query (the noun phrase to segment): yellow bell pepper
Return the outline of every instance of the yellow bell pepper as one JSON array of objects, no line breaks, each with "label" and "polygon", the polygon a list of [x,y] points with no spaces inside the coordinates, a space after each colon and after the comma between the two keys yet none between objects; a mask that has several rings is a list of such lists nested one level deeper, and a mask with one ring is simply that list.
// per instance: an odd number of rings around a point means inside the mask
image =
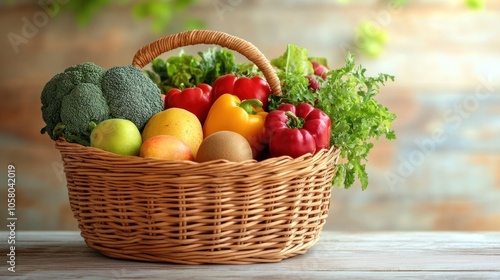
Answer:
[{"label": "yellow bell pepper", "polygon": [[262,102],[257,99],[249,99],[242,102],[237,96],[227,93],[220,96],[211,106],[203,127],[204,138],[218,131],[232,131],[240,134],[248,141],[252,149],[253,157],[256,158],[259,154],[266,147],[266,143],[264,135],[264,125],[267,114],[262,108]]}]

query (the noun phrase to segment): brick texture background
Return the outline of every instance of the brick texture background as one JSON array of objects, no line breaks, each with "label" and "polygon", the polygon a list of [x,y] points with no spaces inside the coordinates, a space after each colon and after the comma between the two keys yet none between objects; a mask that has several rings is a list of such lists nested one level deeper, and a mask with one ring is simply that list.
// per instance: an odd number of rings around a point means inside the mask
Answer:
[{"label": "brick texture background", "polygon": [[[188,13],[204,20],[208,28],[224,31],[246,39],[259,47],[267,57],[276,57],[283,53],[288,42],[307,47],[312,55],[327,57],[331,68],[341,67],[346,52],[355,44],[354,29],[362,19],[372,20],[387,31],[390,40],[381,57],[374,59],[358,56],[357,61],[374,74],[381,72],[396,75],[396,80],[382,89],[379,100],[399,116],[394,125],[399,139],[395,141],[378,140],[367,163],[370,180],[369,188],[362,192],[358,184],[349,190],[333,189],[331,216],[325,228],[340,230],[500,230],[500,28],[500,1],[489,0],[485,11],[477,12],[466,9],[462,1],[444,0],[435,1],[415,0],[400,10],[393,9],[384,1],[354,1],[346,6],[333,1],[278,0],[274,1],[221,1],[202,1]],[[0,172],[0,220],[6,220],[6,176],[8,164],[15,164],[17,172],[17,205],[18,229],[59,230],[78,229],[69,206],[60,156],[49,137],[38,133],[43,125],[40,109],[40,93],[43,86],[52,76],[71,65],[85,61],[92,61],[104,67],[129,64],[137,49],[162,35],[150,33],[148,23],[132,20],[127,7],[120,6],[108,8],[83,29],[76,27],[70,15],[62,14],[53,17],[41,16],[42,7],[29,3],[8,8],[0,4],[0,61],[1,65],[0,88],[0,165],[4,170]],[[39,23],[35,30],[28,30],[25,42],[15,47],[9,40],[9,33],[22,35],[26,20]],[[179,31],[178,24],[173,24],[167,33]],[[185,48],[188,52],[198,48]]]}]

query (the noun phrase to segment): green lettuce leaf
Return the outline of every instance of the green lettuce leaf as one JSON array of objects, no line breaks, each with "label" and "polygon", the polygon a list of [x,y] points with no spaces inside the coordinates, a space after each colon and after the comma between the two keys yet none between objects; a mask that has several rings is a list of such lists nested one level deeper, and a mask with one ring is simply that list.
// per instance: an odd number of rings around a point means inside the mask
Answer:
[{"label": "green lettuce leaf", "polygon": [[308,49],[300,47],[292,44],[288,44],[285,53],[281,57],[277,58],[271,60],[271,64],[286,73],[292,73],[295,75],[309,75],[313,74],[313,70],[311,62],[309,60]]},{"label": "green lettuce leaf", "polygon": [[204,52],[200,52],[198,53],[201,58],[200,67],[203,73],[203,77],[202,78],[203,82],[212,85],[215,80],[219,77],[226,74],[235,72],[237,66],[235,62],[235,58],[233,53],[225,49],[211,48]]},{"label": "green lettuce leaf", "polygon": [[223,75],[231,73],[237,73],[241,67],[242,74],[251,75],[258,73],[257,69],[246,65],[248,64],[236,64],[234,53],[226,49],[214,47],[202,52],[198,52],[199,58],[195,56],[187,54],[182,49],[177,56],[172,56],[166,59],[157,58],[152,61],[152,71],[146,73],[154,82],[158,84],[157,78],[161,80],[160,87],[164,94],[171,88],[177,88],[181,89],[196,86],[202,83],[212,85],[217,78]]}]

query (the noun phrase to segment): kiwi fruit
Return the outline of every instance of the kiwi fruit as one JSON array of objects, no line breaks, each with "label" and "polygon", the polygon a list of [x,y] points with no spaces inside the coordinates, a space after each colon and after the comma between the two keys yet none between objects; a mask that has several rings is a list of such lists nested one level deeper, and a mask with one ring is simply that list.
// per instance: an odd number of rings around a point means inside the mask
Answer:
[{"label": "kiwi fruit", "polygon": [[239,162],[252,159],[252,150],[247,140],[238,133],[230,131],[219,131],[208,136],[204,139],[199,147],[196,157],[196,162],[203,162],[222,159],[234,162]]}]

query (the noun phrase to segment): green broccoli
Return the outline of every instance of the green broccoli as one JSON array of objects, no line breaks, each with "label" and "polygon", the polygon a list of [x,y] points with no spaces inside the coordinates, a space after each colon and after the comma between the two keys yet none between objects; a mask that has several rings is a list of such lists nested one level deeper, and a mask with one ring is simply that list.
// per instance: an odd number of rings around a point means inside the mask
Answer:
[{"label": "green broccoli", "polygon": [[109,107],[103,95],[100,87],[94,84],[88,83],[82,83],[74,87],[74,88],[69,94],[63,97],[60,116],[63,124],[64,124],[64,131],[58,136],[62,136],[72,142],[77,142],[87,146],[91,144],[86,140],[90,138],[91,131],[95,125],[105,120],[110,118],[110,112]]},{"label": "green broccoli", "polygon": [[63,137],[70,142],[75,142],[85,145],[90,145],[91,126],[109,118],[119,118],[131,120],[141,131],[151,116],[163,110],[160,88],[140,70],[132,66],[118,66],[107,70],[92,63],[87,62],[70,67],[63,72],[56,75],[46,84],[41,94],[42,108],[42,115],[46,125],[41,132],[46,133],[54,140]]},{"label": "green broccoli", "polygon": [[89,62],[87,62],[71,66],[64,71],[67,73],[73,73],[72,77],[74,84],[85,83],[92,83],[98,85],[100,84],[104,75],[106,71],[105,69],[93,63]]},{"label": "green broccoli", "polygon": [[151,116],[163,110],[163,103],[161,99],[161,92],[157,85],[150,79],[138,68],[131,66],[117,66],[109,69],[105,74],[102,81],[102,86],[103,94],[107,101],[111,111],[113,118],[121,118],[128,119],[134,123],[141,131]]},{"label": "green broccoli", "polygon": [[103,76],[106,70],[103,68],[91,62],[87,62],[69,67],[65,71],[54,76],[44,87],[41,94],[41,99],[42,107],[41,107],[43,119],[47,125],[42,129],[42,133],[47,132],[50,137],[55,140],[59,137],[54,134],[54,130],[58,124],[62,122],[60,115],[63,97],[67,95],[72,91],[74,87],[81,83],[91,83],[96,85],[100,85]]}]

